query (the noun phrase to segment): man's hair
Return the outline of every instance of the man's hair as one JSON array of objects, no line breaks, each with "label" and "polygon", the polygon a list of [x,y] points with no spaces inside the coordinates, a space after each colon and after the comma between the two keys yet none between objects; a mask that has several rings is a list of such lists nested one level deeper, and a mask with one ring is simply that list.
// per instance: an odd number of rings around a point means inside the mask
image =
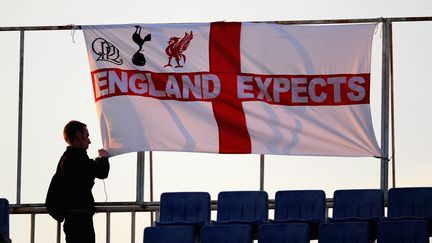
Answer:
[{"label": "man's hair", "polygon": [[67,123],[64,128],[63,135],[66,142],[70,145],[72,144],[76,137],[75,137],[77,132],[79,131],[81,132],[87,125],[83,123],[78,121],[72,120]]}]

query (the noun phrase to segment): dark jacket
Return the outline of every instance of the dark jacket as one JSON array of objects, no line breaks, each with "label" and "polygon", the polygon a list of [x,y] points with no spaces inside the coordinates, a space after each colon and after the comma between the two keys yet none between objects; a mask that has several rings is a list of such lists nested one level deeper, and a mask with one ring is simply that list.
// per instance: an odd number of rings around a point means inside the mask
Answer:
[{"label": "dark jacket", "polygon": [[91,191],[94,184],[94,178],[105,179],[108,175],[110,166],[109,165],[108,158],[97,158],[94,160],[89,158],[85,150],[68,146],[61,158],[58,165],[57,169],[62,175],[63,173],[66,183],[67,210],[84,210],[93,213],[95,212],[94,199]]}]

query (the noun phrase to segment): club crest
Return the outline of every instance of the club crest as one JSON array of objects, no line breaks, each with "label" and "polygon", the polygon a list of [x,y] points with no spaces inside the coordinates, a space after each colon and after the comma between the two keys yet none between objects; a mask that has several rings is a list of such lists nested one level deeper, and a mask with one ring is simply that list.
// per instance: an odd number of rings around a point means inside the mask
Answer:
[{"label": "club crest", "polygon": [[143,66],[146,64],[146,60],[143,53],[142,54],[142,49],[145,42],[150,41],[151,41],[151,34],[147,34],[143,39],[141,36],[141,27],[137,25],[134,33],[132,35],[132,40],[137,44],[139,48],[135,53],[132,58],[132,63],[135,65],[139,66]]},{"label": "club crest", "polygon": [[103,38],[96,38],[92,43],[92,49],[95,54],[99,57],[95,60],[98,61],[107,61],[113,63],[117,65],[122,65],[123,61],[120,57],[120,53],[118,48],[114,46],[114,45]]},{"label": "club crest", "polygon": [[171,62],[173,58],[176,62],[176,64],[175,68],[180,68],[184,66],[180,64],[182,63],[180,62],[186,63],[186,57],[183,53],[188,47],[190,43],[193,38],[193,33],[192,31],[189,33],[185,32],[185,34],[182,38],[178,37],[171,37],[168,42],[168,46],[166,47],[165,52],[167,54],[168,58],[168,62],[164,67],[164,68],[168,67],[172,67]]}]

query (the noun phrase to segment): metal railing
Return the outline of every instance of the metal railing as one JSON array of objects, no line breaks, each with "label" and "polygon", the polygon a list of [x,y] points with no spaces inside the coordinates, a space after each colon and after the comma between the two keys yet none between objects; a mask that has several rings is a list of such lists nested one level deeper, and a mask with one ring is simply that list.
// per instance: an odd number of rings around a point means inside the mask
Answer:
[{"label": "metal railing", "polygon": [[[392,17],[390,18],[343,19],[325,20],[273,21],[270,23],[287,24],[336,24],[359,23],[381,23],[383,32],[382,45],[382,89],[381,108],[382,112],[381,121],[381,147],[383,158],[381,158],[381,168],[380,185],[385,194],[388,190],[388,166],[389,144],[390,86],[392,51],[392,22],[432,21],[432,17]],[[31,217],[31,233],[30,242],[34,243],[35,227],[35,216],[38,214],[47,214],[44,204],[21,204],[21,181],[23,113],[24,63],[24,47],[25,32],[30,31],[48,31],[81,29],[81,26],[71,25],[65,26],[32,26],[0,27],[0,31],[20,31],[20,37],[19,95],[18,104],[18,132],[17,161],[17,181],[16,204],[10,204],[10,214],[29,214]],[[137,169],[136,202],[118,202],[96,203],[96,212],[106,214],[106,225],[107,243],[110,242],[111,213],[122,212],[131,213],[131,242],[135,243],[135,238],[136,212],[151,212],[151,222],[154,222],[153,214],[159,212],[159,202],[153,202],[153,184],[152,167],[150,167],[150,182],[151,202],[144,202],[144,166],[145,152],[139,152],[137,158]],[[260,190],[264,190],[264,166],[265,164],[264,155],[260,155],[260,179],[259,186]],[[60,223],[57,226],[57,242],[61,242],[60,235]],[[216,210],[217,206],[217,202],[212,200],[211,204],[212,210]],[[332,199],[327,199],[327,209],[332,208]],[[270,210],[274,208],[274,201],[270,200],[269,205]],[[150,165],[153,158],[150,151]]]}]

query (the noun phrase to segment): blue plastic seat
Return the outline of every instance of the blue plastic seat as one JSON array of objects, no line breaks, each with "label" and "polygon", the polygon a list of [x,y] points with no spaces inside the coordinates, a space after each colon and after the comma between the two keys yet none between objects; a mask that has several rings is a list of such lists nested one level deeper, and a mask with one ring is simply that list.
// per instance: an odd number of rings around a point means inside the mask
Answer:
[{"label": "blue plastic seat", "polygon": [[320,225],[318,242],[321,243],[370,243],[369,234],[369,224],[365,222],[339,222],[337,223],[325,223]]},{"label": "blue plastic seat", "polygon": [[217,223],[238,223],[257,224],[266,223],[268,220],[268,197],[267,192],[263,191],[227,191],[223,192],[220,192],[218,196],[217,219]]},{"label": "blue plastic seat", "polygon": [[8,200],[4,198],[0,198],[0,240],[2,236],[5,239],[9,239],[9,204]]},{"label": "blue plastic seat", "polygon": [[144,229],[144,243],[195,243],[195,229],[191,226],[165,226],[161,227],[157,226],[155,227],[148,227]]},{"label": "blue plastic seat", "polygon": [[180,225],[187,225],[196,227],[198,231],[201,226],[210,222],[211,212],[210,198],[210,194],[206,192],[169,192],[161,194],[160,207],[160,214],[159,221],[155,224],[159,226]]},{"label": "blue plastic seat", "polygon": [[386,221],[378,223],[377,242],[380,243],[429,243],[428,230],[428,222],[424,220],[401,220],[399,221]]},{"label": "blue plastic seat", "polygon": [[384,198],[382,190],[378,189],[354,189],[352,190],[335,190],[333,198],[333,217],[329,218],[329,222],[368,222],[370,226],[370,235],[371,239],[376,239],[376,231],[377,223],[384,218]]},{"label": "blue plastic seat", "polygon": [[258,233],[258,243],[310,243],[310,238],[309,225],[304,223],[282,223],[280,224],[263,224],[259,226]]},{"label": "blue plastic seat", "polygon": [[201,232],[201,243],[252,243],[252,227],[248,225],[240,224],[241,225],[233,224],[228,224],[226,225],[207,225],[202,227]]},{"label": "blue plastic seat", "polygon": [[216,224],[248,224],[256,228],[259,225],[268,221],[268,196],[267,192],[263,191],[226,191],[218,193],[218,197],[217,218]]},{"label": "blue plastic seat", "polygon": [[429,225],[429,235],[432,236],[432,187],[408,187],[404,188],[391,188],[388,193],[388,211],[387,215],[389,220],[424,220],[428,221]]},{"label": "blue plastic seat", "polygon": [[333,219],[356,218],[362,219],[367,218],[380,218],[384,217],[384,199],[382,190],[378,189],[355,189],[351,190],[335,190],[333,198]]},{"label": "blue plastic seat", "polygon": [[409,218],[409,217],[413,218],[424,219],[432,217],[432,187],[412,187],[408,188],[391,188],[388,193],[388,218],[402,218],[404,217]]},{"label": "blue plastic seat", "polygon": [[217,224],[246,224],[252,226],[253,238],[257,240],[258,226],[268,222],[268,194],[264,191],[223,191],[218,194],[217,219],[214,223]]},{"label": "blue plastic seat", "polygon": [[326,209],[326,199],[325,192],[321,190],[291,190],[289,191],[277,191],[275,197],[275,213],[274,220],[270,221],[273,223],[305,223],[309,225],[310,233],[310,239],[317,239],[319,225],[325,221]]}]

